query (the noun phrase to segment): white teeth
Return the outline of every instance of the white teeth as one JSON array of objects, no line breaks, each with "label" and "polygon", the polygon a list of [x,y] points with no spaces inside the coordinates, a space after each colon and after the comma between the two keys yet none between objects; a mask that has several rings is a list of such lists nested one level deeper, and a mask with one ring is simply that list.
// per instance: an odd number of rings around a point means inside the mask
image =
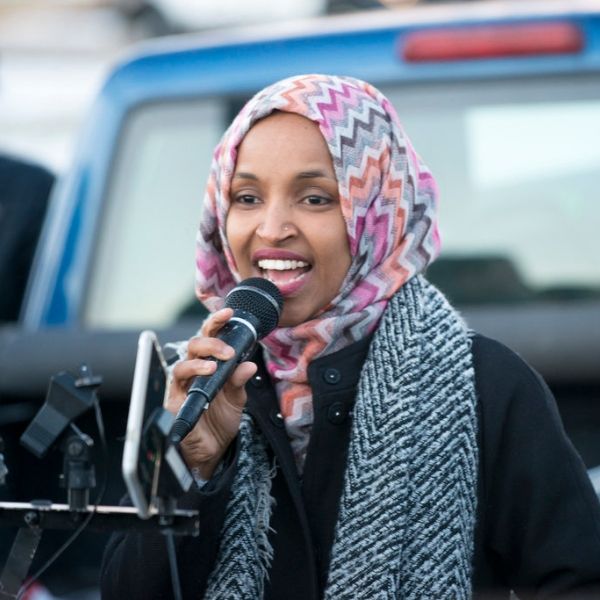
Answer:
[{"label": "white teeth", "polygon": [[289,270],[301,268],[310,266],[309,264],[303,261],[293,260],[264,259],[263,259],[258,261],[258,265],[260,269],[267,270]]}]

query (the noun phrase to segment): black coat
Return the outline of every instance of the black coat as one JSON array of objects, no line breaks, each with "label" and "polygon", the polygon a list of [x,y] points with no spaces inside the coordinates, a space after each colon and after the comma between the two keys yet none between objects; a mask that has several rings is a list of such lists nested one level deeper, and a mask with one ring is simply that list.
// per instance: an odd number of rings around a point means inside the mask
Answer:
[{"label": "black coat", "polygon": [[8,156],[0,155],[0,280],[2,284],[2,294],[0,294],[0,321],[13,321],[18,318],[19,312],[35,250],[45,214],[48,197],[55,178],[44,168]]},{"label": "black coat", "polygon": [[[514,589],[521,599],[579,593],[575,597],[600,598],[600,507],[582,463],[565,435],[552,395],[540,377],[509,349],[485,337],[475,336],[473,350],[478,406],[480,462],[473,581],[476,598],[508,598],[508,589]],[[303,477],[300,482],[273,389],[263,366],[248,384],[248,409],[265,435],[279,466],[271,489],[276,501],[271,521],[274,558],[266,591],[266,598],[307,600],[319,598],[326,580],[348,446],[355,389],[368,346],[368,339],[311,363],[308,374],[313,393],[315,416]],[[102,596],[105,600],[127,598],[145,600],[172,597],[165,543],[159,534],[113,535],[107,548],[102,571]],[[215,560],[228,492],[236,467],[235,447],[231,449],[225,471],[201,490],[188,494],[181,506],[197,508],[201,511],[201,537],[180,539],[176,544],[184,598],[200,598]]]}]

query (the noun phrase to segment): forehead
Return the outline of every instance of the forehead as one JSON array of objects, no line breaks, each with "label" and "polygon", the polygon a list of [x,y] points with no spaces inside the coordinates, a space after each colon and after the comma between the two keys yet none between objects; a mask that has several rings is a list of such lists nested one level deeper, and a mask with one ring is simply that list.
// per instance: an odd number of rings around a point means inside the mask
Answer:
[{"label": "forehead", "polygon": [[303,116],[294,113],[276,112],[256,122],[250,129],[238,147],[237,160],[238,164],[256,159],[262,160],[269,156],[271,161],[283,156],[293,159],[315,161],[326,161],[331,165],[331,158],[328,146],[316,123]]}]

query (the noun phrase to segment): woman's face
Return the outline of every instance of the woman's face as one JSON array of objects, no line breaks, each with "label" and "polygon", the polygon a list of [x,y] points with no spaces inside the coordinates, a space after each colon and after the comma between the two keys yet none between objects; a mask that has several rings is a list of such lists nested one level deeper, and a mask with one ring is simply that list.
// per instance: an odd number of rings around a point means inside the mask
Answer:
[{"label": "woman's face", "polygon": [[346,230],[340,207],[337,182],[328,148],[316,124],[300,115],[288,113],[276,113],[254,124],[238,148],[236,168],[231,183],[231,206],[227,217],[226,234],[241,278],[260,276],[271,280],[281,291],[285,301],[280,326],[293,326],[311,319],[337,295],[351,262]]}]

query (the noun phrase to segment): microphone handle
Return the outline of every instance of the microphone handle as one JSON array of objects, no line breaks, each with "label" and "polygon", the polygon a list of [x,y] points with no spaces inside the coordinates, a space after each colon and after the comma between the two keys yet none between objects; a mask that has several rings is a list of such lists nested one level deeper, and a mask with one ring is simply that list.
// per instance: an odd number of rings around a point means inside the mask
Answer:
[{"label": "microphone handle", "polygon": [[252,353],[256,340],[256,334],[254,326],[241,317],[234,316],[220,330],[217,337],[233,348],[235,352],[234,358],[224,361],[213,359],[218,364],[215,372],[210,375],[196,376],[190,387],[186,398],[178,413],[171,429],[170,436],[171,442],[177,444],[189,433],[201,417],[203,412],[228,379],[239,363],[247,359]]}]

